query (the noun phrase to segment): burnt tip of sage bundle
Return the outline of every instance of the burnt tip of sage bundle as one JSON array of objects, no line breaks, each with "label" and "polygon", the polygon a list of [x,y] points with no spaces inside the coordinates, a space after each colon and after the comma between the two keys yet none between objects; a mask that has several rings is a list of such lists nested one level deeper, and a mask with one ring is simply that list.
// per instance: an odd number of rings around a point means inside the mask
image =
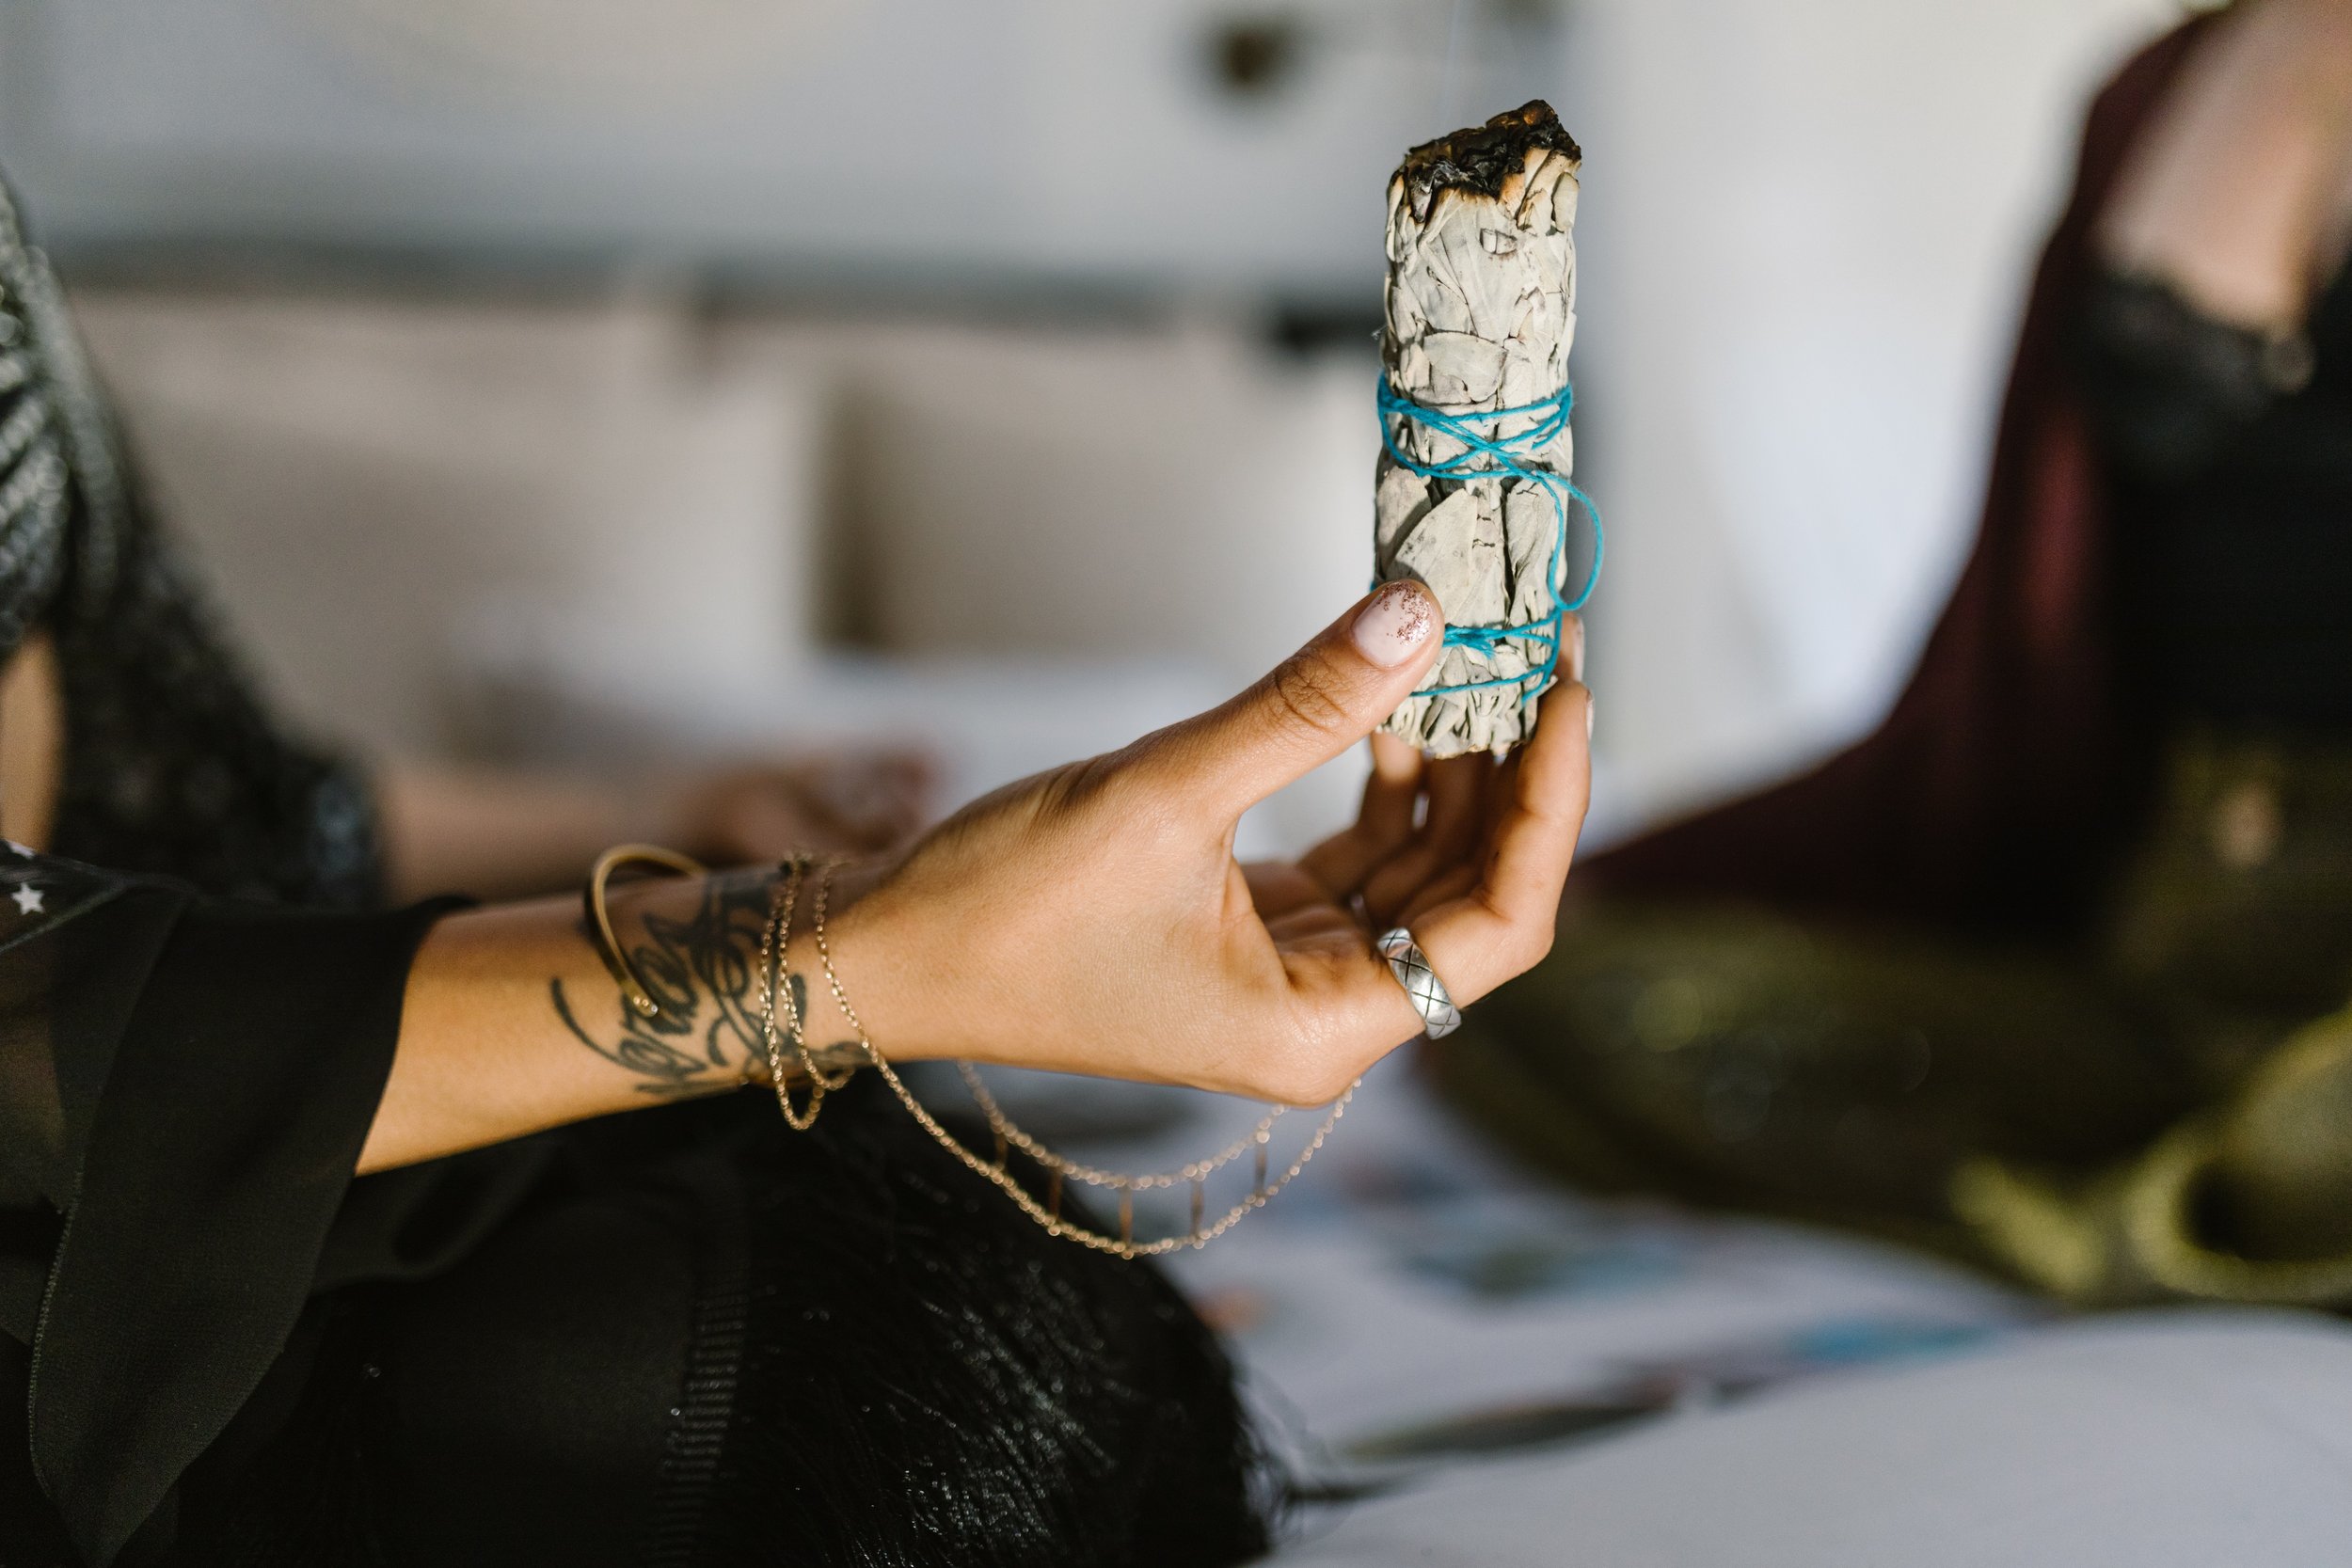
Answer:
[{"label": "burnt tip of sage bundle", "polygon": [[1454,189],[1490,198],[1502,197],[1506,180],[1526,167],[1530,151],[1537,150],[1559,151],[1574,162],[1581,161],[1581,150],[1548,103],[1539,99],[1487,119],[1483,125],[1463,129],[1412,148],[1393,177],[1405,184],[1416,213],[1425,216],[1438,191]]}]

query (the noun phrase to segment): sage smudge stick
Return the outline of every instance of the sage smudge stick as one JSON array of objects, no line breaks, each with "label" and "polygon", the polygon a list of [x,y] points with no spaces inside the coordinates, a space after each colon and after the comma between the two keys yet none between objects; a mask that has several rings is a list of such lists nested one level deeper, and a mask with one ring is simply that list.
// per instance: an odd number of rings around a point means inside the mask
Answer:
[{"label": "sage smudge stick", "polygon": [[[1531,736],[1561,626],[1560,609],[1586,584],[1585,546],[1564,536],[1573,524],[1572,442],[1565,411],[1577,290],[1573,233],[1581,154],[1549,105],[1539,102],[1411,150],[1391,181],[1387,198],[1383,412],[1389,437],[1375,474],[1375,578],[1417,578],[1438,595],[1450,626],[1449,644],[1424,686],[1383,724],[1434,758],[1505,750]],[[1507,459],[1479,447],[1481,439],[1508,451]]]}]

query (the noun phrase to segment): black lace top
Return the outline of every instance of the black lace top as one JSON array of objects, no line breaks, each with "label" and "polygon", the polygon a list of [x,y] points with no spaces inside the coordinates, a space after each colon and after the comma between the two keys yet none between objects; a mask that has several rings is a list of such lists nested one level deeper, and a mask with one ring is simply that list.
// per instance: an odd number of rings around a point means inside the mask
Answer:
[{"label": "black lace top", "polygon": [[2114,478],[2119,509],[2114,531],[2119,615],[2139,688],[2172,718],[2329,736],[2352,731],[2352,274],[2344,274],[2317,298],[2303,335],[2265,335],[2209,319],[2159,281],[2108,275],[2093,283],[2082,318],[2080,364],[2101,448]]},{"label": "black lace top", "polygon": [[353,769],[292,741],[272,722],[162,533],[151,523],[126,473],[123,454],[45,261],[25,245],[5,188],[0,188],[0,660],[43,624],[55,634],[65,689],[66,730],[53,847],[60,855],[116,869],[169,874],[210,893],[350,907],[373,903],[380,894],[377,833],[368,790]]}]

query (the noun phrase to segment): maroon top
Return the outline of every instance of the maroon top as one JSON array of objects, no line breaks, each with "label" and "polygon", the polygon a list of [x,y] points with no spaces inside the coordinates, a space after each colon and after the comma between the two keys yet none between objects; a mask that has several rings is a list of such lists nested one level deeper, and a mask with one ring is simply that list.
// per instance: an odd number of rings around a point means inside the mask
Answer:
[{"label": "maroon top", "polygon": [[1835,915],[1898,918],[2009,933],[2068,931],[2081,922],[2113,857],[2135,825],[2151,772],[2154,727],[2118,657],[2108,586],[2110,504],[2063,348],[2071,314],[2093,266],[2092,228],[2137,136],[2207,20],[2196,20],[2135,56],[2097,97],[2089,115],[2074,191],[2036,271],[1998,425],[1982,521],[1974,551],[1904,692],[1878,731],[1803,777],[1649,834],[1595,860],[1575,882],[1602,892],[1749,898]]}]

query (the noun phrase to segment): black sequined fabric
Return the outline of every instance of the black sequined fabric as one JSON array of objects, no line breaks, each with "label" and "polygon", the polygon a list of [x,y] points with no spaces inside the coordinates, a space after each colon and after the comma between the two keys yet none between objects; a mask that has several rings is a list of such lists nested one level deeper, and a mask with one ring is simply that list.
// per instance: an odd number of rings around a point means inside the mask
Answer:
[{"label": "black sequined fabric", "polygon": [[1225,1357],[1211,1333],[1160,1274],[1049,1238],[937,1148],[866,1074],[830,1101],[815,1132],[795,1136],[754,1099],[698,1102],[617,1119],[542,1143],[552,1168],[492,1242],[428,1281],[339,1292],[292,1415],[257,1456],[186,1490],[181,1548],[206,1562],[477,1565],[536,1561],[661,1568],[855,1564],[863,1568],[1203,1568],[1249,1560],[1266,1549],[1271,1475],[1251,1443]]},{"label": "black sequined fabric", "polygon": [[401,1562],[511,1562],[532,1543],[564,1543],[567,1561],[604,1561],[583,1519],[636,1544],[628,1561],[655,1565],[853,1563],[883,1568],[1180,1568],[1247,1561],[1266,1546],[1258,1465],[1221,1348],[1162,1275],[1050,1238],[933,1144],[868,1073],[829,1101],[815,1132],[796,1136],[752,1098],[652,1112],[598,1129],[565,1153],[575,1198],[527,1210],[508,1237],[388,1315],[381,1365],[398,1442],[390,1530]]}]

